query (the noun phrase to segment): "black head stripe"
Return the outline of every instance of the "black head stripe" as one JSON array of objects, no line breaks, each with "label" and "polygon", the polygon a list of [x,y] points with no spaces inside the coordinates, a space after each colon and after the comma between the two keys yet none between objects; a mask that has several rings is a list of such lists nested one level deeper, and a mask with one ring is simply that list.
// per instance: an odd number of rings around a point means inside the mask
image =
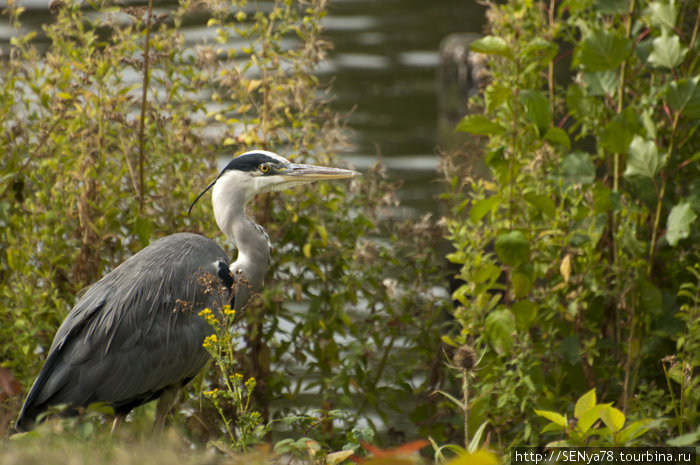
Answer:
[{"label": "black head stripe", "polygon": [[224,169],[221,174],[222,174],[228,170],[236,170],[246,172],[256,171],[261,164],[268,163],[279,164],[280,160],[263,153],[257,152],[251,152],[232,159]]},{"label": "black head stripe", "polygon": [[280,164],[280,160],[260,152],[249,152],[232,159],[221,172],[214,181],[210,184],[199,194],[190,207],[188,211],[188,217],[190,214],[192,209],[196,203],[208,190],[212,188],[218,179],[225,173],[230,170],[234,170],[244,172],[252,172],[257,171],[260,165],[264,163]]}]

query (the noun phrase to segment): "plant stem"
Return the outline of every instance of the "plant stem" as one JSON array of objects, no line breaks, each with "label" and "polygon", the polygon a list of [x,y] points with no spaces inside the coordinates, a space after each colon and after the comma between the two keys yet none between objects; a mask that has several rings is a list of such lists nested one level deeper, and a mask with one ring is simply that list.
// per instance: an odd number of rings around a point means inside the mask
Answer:
[{"label": "plant stem", "polygon": [[468,450],[470,442],[469,435],[469,428],[468,424],[469,418],[469,393],[468,370],[462,370],[463,377],[462,388],[463,393],[464,415],[464,433],[465,449]]},{"label": "plant stem", "polygon": [[[667,183],[667,177],[662,175],[661,186],[657,201],[656,209],[655,213],[651,239],[649,253],[646,275],[651,276],[653,260],[656,252],[656,246],[658,238],[658,233],[664,196]],[[676,112],[672,124],[668,152],[666,153],[669,161],[674,147],[675,133],[681,112]]]},{"label": "plant stem", "polygon": [[144,137],[145,123],[145,116],[147,105],[147,92],[149,84],[149,58],[150,40],[153,0],[149,0],[147,9],[146,28],[144,51],[143,78],[141,107],[139,123],[139,148],[138,165],[139,173],[138,212],[140,217],[143,213],[145,196],[144,167],[144,151],[145,141]]}]

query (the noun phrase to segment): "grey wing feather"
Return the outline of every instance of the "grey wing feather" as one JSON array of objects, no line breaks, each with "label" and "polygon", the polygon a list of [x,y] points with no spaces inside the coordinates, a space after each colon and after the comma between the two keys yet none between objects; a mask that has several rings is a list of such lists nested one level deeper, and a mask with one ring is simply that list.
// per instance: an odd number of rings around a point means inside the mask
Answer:
[{"label": "grey wing feather", "polygon": [[[222,263],[228,262],[225,252],[212,240],[195,234],[181,233],[158,240],[127,260],[92,286],[78,302],[57,331],[46,361],[26,400],[17,422],[19,429],[31,429],[37,415],[49,406],[65,403],[75,406],[85,406],[96,401],[108,402],[118,411],[125,412],[158,396],[163,389],[175,385],[179,386],[191,379],[206,363],[208,355],[202,346],[203,339],[211,332],[211,328],[197,313],[211,302],[211,296],[205,295],[194,275],[208,272],[216,276]],[[189,302],[191,307],[178,305],[178,301]]]}]

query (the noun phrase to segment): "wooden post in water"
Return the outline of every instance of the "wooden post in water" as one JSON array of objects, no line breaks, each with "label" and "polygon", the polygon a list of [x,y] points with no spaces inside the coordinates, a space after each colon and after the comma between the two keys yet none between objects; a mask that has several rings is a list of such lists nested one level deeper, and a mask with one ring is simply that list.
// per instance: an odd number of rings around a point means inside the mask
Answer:
[{"label": "wooden post in water", "polygon": [[480,93],[487,83],[487,60],[484,54],[473,52],[469,49],[470,44],[482,36],[474,33],[454,33],[444,38],[440,45],[440,62],[437,74],[438,124],[438,135],[440,146],[446,151],[464,150],[474,157],[472,168],[481,174],[486,174],[479,148],[479,138],[469,134],[455,131],[458,122],[469,113],[468,102],[469,98]]}]

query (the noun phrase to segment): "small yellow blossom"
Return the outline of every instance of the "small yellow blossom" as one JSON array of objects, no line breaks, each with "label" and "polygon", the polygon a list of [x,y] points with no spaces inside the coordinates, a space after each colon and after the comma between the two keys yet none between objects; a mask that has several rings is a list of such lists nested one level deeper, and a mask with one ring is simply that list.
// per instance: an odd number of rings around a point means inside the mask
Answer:
[{"label": "small yellow blossom", "polygon": [[212,335],[206,337],[203,342],[203,347],[207,349],[211,349],[215,347],[218,341],[218,338],[216,334],[212,334]]},{"label": "small yellow blossom", "polygon": [[245,383],[245,387],[250,391],[253,390],[256,385],[256,381],[254,377],[250,377]]},{"label": "small yellow blossom", "polygon": [[234,316],[236,312],[234,308],[233,310],[230,305],[226,305],[223,307],[223,311],[224,315],[229,316]]}]

